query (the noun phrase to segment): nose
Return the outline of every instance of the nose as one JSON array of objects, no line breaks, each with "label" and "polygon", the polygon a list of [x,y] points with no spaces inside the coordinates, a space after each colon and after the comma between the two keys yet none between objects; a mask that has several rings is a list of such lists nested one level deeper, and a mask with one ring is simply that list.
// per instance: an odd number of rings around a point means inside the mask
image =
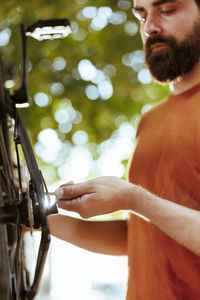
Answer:
[{"label": "nose", "polygon": [[150,17],[148,17],[145,22],[143,29],[144,34],[146,37],[150,37],[151,36],[160,34],[161,32],[162,31],[160,26],[156,20]]}]

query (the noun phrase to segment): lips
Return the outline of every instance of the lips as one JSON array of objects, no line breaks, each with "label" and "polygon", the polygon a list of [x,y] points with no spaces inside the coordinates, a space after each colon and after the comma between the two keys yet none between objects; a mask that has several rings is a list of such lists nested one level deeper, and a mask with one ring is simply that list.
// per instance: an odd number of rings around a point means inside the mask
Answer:
[{"label": "lips", "polygon": [[165,43],[158,42],[152,45],[151,46],[151,50],[160,50],[165,48],[169,46]]}]

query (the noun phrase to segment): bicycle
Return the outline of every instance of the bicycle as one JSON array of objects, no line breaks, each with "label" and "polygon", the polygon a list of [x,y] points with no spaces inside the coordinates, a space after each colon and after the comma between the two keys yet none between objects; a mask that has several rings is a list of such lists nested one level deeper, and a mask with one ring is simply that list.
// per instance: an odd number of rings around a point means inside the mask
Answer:
[{"label": "bicycle", "polygon": [[[62,38],[66,37],[71,31],[70,22],[68,19],[55,19],[51,20],[41,20],[29,26],[21,24],[22,60],[21,86],[11,94],[4,86],[4,82],[2,62],[0,62],[0,299],[5,300],[20,300],[33,299],[38,291],[50,242],[50,232],[48,222],[48,215],[57,213],[57,204],[50,205],[50,197],[42,174],[38,167],[26,129],[17,107],[20,104],[28,103],[27,80],[27,36],[31,36],[39,40],[47,39]],[[41,227],[41,237],[39,249],[37,256],[34,278],[31,284],[24,257],[23,230],[23,225],[30,227],[30,231]],[[11,130],[13,138],[14,150],[16,157],[16,167],[13,166],[13,160],[11,156],[10,146]],[[27,171],[30,178],[24,183],[22,172],[22,160],[23,158],[27,166]],[[48,205],[45,202],[47,197]]]}]

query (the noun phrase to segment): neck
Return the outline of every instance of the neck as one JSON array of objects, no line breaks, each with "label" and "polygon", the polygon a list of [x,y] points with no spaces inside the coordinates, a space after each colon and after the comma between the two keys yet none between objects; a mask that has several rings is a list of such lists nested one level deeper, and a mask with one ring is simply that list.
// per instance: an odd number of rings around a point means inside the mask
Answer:
[{"label": "neck", "polygon": [[170,93],[174,95],[177,95],[182,93],[186,91],[199,84],[200,84],[200,60],[191,71],[183,76],[178,78],[174,81],[170,83]]}]

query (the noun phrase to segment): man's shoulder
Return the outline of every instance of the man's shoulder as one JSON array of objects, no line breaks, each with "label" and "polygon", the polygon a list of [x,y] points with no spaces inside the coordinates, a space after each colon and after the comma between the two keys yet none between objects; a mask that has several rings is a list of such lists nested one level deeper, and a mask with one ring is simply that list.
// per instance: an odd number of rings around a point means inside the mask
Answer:
[{"label": "man's shoulder", "polygon": [[150,118],[154,117],[157,114],[164,110],[166,105],[168,101],[168,98],[167,98],[163,100],[159,102],[158,102],[152,106],[152,108],[147,111],[143,114],[141,115],[140,122],[142,122],[149,119]]}]

